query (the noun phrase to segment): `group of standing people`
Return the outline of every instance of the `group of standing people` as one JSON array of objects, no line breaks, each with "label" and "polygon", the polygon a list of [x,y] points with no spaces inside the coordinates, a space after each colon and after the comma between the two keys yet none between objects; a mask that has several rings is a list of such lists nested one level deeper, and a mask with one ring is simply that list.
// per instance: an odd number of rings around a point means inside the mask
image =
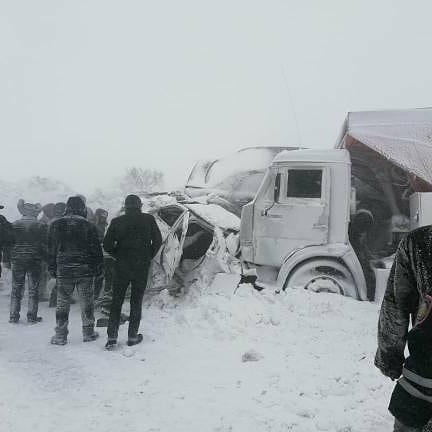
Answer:
[{"label": "group of standing people", "polygon": [[[137,195],[128,195],[125,200],[125,213],[112,220],[106,233],[108,212],[100,208],[94,213],[87,207],[84,196],[71,196],[64,205],[60,203],[44,206],[18,201],[18,209],[23,217],[10,224],[4,217],[0,216],[0,250],[3,254],[3,263],[12,268],[12,286],[9,323],[19,323],[21,304],[27,275],[29,304],[26,320],[33,325],[43,319],[37,315],[40,291],[49,278],[56,280],[56,329],[50,343],[57,345],[67,344],[69,314],[73,291],[77,291],[81,309],[83,342],[95,341],[99,336],[95,329],[94,303],[101,293],[105,276],[110,304],[103,305],[109,311],[107,350],[116,347],[121,316],[121,311],[127,288],[131,286],[131,297],[128,339],[128,345],[134,345],[142,341],[142,335],[138,333],[141,317],[142,302],[151,261],[161,246],[162,238],[154,217],[142,212],[142,202]],[[44,216],[37,219],[42,211]]]}]

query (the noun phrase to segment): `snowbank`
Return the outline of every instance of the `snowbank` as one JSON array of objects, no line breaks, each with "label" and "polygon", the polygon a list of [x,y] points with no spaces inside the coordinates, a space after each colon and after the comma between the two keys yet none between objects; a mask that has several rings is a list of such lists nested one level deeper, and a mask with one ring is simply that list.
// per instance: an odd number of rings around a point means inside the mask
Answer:
[{"label": "snowbank", "polygon": [[184,297],[174,298],[164,292],[145,300],[141,330],[144,334],[144,343],[132,349],[125,347],[126,327],[121,327],[120,338],[122,344],[116,352],[103,351],[104,337],[92,344],[81,343],[79,305],[72,306],[69,344],[64,347],[49,346],[49,341],[54,325],[54,311],[42,303],[41,312],[45,322],[35,326],[7,324],[9,285],[0,288],[0,371],[0,429],[6,431],[61,432],[92,431],[154,431],[275,432],[282,431],[381,432],[391,429],[392,420],[386,408],[393,385],[372,366],[376,343],[377,305],[329,294],[317,294],[294,289],[279,295],[264,291],[259,293],[246,284],[235,289],[238,277],[220,274],[211,288],[198,281]]}]

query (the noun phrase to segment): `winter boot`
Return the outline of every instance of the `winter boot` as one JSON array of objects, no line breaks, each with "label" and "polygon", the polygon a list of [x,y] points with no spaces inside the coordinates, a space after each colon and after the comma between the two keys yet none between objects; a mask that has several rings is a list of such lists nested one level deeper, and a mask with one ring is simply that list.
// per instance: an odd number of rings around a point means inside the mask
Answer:
[{"label": "winter boot", "polygon": [[85,328],[85,329],[83,332],[83,342],[90,342],[94,341],[99,337],[99,333],[94,331],[93,327],[89,328]]},{"label": "winter boot", "polygon": [[9,323],[11,323],[15,324],[19,322],[19,316],[11,316],[9,320]]},{"label": "winter boot", "polygon": [[105,349],[108,350],[113,350],[117,345],[117,340],[115,339],[108,339],[108,340],[105,345]]},{"label": "winter boot", "polygon": [[51,344],[56,345],[64,345],[68,342],[67,341],[66,337],[63,337],[59,335],[56,335],[51,338]]},{"label": "winter boot", "polygon": [[34,324],[38,323],[42,321],[42,317],[37,317],[39,316],[33,317],[35,316],[31,316],[27,317],[27,322],[30,324]]},{"label": "winter boot", "polygon": [[138,334],[136,337],[132,338],[128,338],[127,345],[130,346],[136,345],[142,342],[143,340],[143,336],[142,334]]}]

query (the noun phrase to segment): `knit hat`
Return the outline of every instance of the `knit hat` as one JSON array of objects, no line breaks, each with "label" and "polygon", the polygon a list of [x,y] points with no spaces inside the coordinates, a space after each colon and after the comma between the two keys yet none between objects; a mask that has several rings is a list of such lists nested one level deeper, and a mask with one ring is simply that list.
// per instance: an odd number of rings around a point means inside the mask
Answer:
[{"label": "knit hat", "polygon": [[128,195],[125,200],[125,209],[141,209],[142,205],[142,202],[140,198],[136,195],[130,194],[132,195]]}]

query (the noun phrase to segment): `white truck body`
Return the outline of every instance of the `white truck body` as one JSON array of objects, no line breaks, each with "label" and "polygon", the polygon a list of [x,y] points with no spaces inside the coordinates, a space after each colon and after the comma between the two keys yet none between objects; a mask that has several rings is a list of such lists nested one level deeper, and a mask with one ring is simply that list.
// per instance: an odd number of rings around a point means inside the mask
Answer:
[{"label": "white truck body", "polygon": [[[256,269],[259,284],[275,286],[279,290],[292,285],[299,285],[315,291],[336,292],[363,300],[374,300],[366,286],[364,255],[361,266],[359,259],[359,250],[354,251],[349,238],[350,215],[359,207],[375,221],[370,243],[379,242],[381,247],[390,245],[390,240],[385,238],[387,230],[392,238],[397,240],[410,229],[432,223],[432,109],[420,110],[350,113],[334,150],[298,150],[282,152],[273,160],[253,201],[243,207],[242,211],[240,235],[242,258],[245,264]],[[377,280],[381,286],[375,291],[381,294],[392,262],[381,255]],[[397,242],[393,241],[392,249],[388,255],[394,252]]]},{"label": "white truck body", "polygon": [[[329,287],[327,279],[326,290],[343,289],[342,293],[366,300],[366,286],[361,266],[348,240],[348,226],[350,211],[351,182],[350,177],[350,158],[347,150],[296,150],[279,154],[272,163],[254,200],[243,208],[241,223],[241,237],[242,257],[244,261],[255,266],[261,283],[274,284],[280,289],[284,288],[289,274],[300,264],[315,258],[326,265],[329,259],[335,261],[336,270],[343,264],[351,276],[348,287]],[[290,180],[296,176],[315,176],[318,180],[315,191],[289,190]],[[276,201],[274,194],[277,175],[281,179]]]}]

